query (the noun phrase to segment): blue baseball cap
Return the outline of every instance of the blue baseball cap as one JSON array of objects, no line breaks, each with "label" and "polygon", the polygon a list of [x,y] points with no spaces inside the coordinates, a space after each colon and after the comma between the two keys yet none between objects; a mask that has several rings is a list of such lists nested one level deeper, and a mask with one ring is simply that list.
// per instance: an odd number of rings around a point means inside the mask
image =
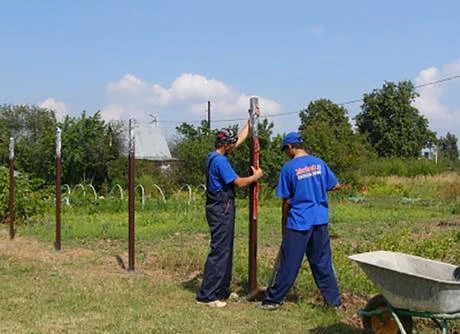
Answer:
[{"label": "blue baseball cap", "polygon": [[284,151],[289,144],[302,143],[303,141],[300,133],[296,132],[290,132],[284,136],[282,148],[282,151]]}]

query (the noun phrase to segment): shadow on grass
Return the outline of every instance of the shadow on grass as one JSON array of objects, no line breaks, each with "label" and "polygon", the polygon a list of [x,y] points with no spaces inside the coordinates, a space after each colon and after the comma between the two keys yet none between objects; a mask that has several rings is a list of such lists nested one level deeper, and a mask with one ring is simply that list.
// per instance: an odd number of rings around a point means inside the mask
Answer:
[{"label": "shadow on grass", "polygon": [[338,323],[328,326],[323,326],[308,330],[307,333],[310,334],[359,334],[363,333],[362,329],[343,323]]},{"label": "shadow on grass", "polygon": [[127,269],[122,257],[119,255],[115,255],[116,260],[119,266],[124,270],[126,270]]},{"label": "shadow on grass", "polygon": [[202,273],[198,273],[200,274],[197,274],[185,281],[181,282],[181,287],[184,288],[184,289],[192,292],[195,293],[199,290],[201,283],[202,277]]}]

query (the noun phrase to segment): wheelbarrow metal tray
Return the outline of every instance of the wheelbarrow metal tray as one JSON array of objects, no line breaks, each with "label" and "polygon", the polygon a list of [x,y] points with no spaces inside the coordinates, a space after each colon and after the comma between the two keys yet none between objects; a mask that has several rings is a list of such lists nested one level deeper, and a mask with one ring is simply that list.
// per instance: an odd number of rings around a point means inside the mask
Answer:
[{"label": "wheelbarrow metal tray", "polygon": [[457,266],[441,262],[396,252],[382,251],[375,251],[348,256],[351,260],[356,261],[369,278],[377,287],[392,307],[416,311],[438,313],[455,313],[460,312],[460,282],[455,280],[453,273]]}]

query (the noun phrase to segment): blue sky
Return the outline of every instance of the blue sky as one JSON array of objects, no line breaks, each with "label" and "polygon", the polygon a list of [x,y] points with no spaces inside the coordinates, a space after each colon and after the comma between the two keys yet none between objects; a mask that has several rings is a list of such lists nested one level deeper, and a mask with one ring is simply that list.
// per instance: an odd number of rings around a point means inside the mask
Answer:
[{"label": "blue sky", "polygon": [[[212,100],[212,116],[214,120],[246,117],[249,96],[260,95],[262,112],[269,115],[300,110],[313,99],[328,98],[337,103],[361,98],[362,94],[381,87],[384,81],[412,80],[420,84],[460,74],[460,43],[458,38],[460,2],[451,0],[441,1],[251,1],[42,1],[0,0],[0,103],[32,103],[55,109],[60,114],[79,115],[83,109],[91,114],[100,109],[106,119],[125,119],[131,116],[144,123],[149,120],[148,114],[156,114],[160,122],[204,119],[207,99]],[[428,119],[432,129],[443,135],[448,131],[460,137],[460,79],[420,90],[421,96],[415,104]],[[296,130],[299,123],[298,115],[273,117],[277,132]],[[174,131],[175,123],[160,123],[164,132],[170,137]],[[347,106],[351,118],[360,110],[359,103]],[[224,122],[215,122],[214,127],[229,125]]]}]

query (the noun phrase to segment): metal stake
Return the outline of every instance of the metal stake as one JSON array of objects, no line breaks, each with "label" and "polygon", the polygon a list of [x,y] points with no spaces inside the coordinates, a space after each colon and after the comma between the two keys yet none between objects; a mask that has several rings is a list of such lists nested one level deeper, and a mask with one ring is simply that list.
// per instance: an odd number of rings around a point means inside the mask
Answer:
[{"label": "metal stake", "polygon": [[55,184],[56,184],[55,192],[56,204],[55,202],[56,210],[56,227],[55,246],[55,250],[57,251],[61,250],[61,192],[62,194],[61,185],[61,172],[62,168],[61,163],[61,129],[56,127],[56,180]]},{"label": "metal stake", "polygon": [[[251,184],[249,194],[249,246],[248,248],[249,252],[248,257],[249,263],[248,276],[249,294],[253,293],[258,288],[257,279],[257,233],[258,211],[258,195],[260,186],[258,182]],[[250,106],[249,110],[250,120],[251,146],[250,165],[259,168],[259,162],[260,148],[258,134],[258,117],[256,114],[256,110],[258,107],[258,98],[253,96],[250,100]]]},{"label": "metal stake", "polygon": [[15,143],[13,137],[10,137],[9,152],[9,211],[10,239],[14,239],[15,235],[15,200],[14,196],[15,194],[14,187],[15,189],[14,171],[14,147]]},{"label": "metal stake", "polygon": [[128,167],[128,201],[129,211],[128,215],[129,221],[129,246],[128,244],[129,252],[129,260],[128,271],[135,271],[135,138],[133,126],[134,126],[132,118],[129,121],[129,144]]}]

